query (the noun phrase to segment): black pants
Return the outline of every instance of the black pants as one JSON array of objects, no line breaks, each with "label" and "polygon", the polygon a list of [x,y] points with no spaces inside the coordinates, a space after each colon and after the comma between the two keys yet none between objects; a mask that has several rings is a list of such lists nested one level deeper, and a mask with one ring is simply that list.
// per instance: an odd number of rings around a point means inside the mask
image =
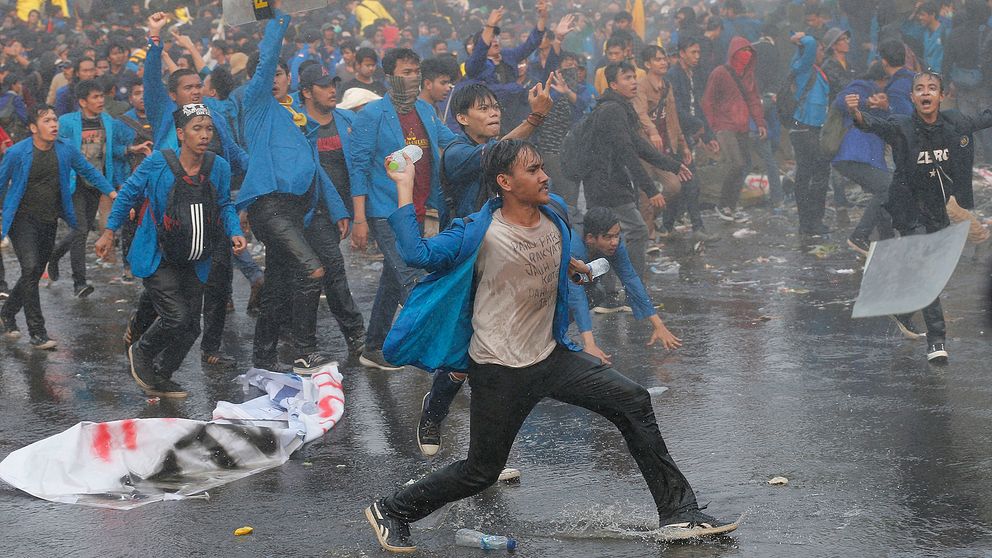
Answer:
[{"label": "black pants", "polygon": [[889,188],[892,181],[892,173],[872,166],[866,163],[850,161],[841,161],[833,164],[833,168],[842,176],[861,186],[863,191],[870,194],[871,198],[860,220],[850,236],[867,241],[874,230],[878,229],[879,239],[888,239],[894,237],[891,218],[883,206],[887,202]]},{"label": "black pants", "polygon": [[200,345],[202,351],[214,353],[219,351],[227,314],[227,304],[232,292],[233,269],[231,247],[223,231],[218,231],[216,236],[218,240],[211,256],[211,267],[207,282],[204,287],[203,296],[203,335]]},{"label": "black pants", "polygon": [[69,251],[74,285],[77,287],[86,284],[86,268],[85,263],[87,238],[92,226],[99,207],[101,192],[94,188],[77,182],[76,190],[73,195],[73,200],[76,228],[71,230],[55,247],[50,260],[57,263]]},{"label": "black pants", "polygon": [[[704,226],[699,205],[700,188],[697,180],[693,178],[687,182],[683,182],[681,192],[666,204],[663,215],[663,223],[666,230],[670,231],[674,230],[676,221],[680,218],[683,213],[687,213],[694,231],[704,231]],[[696,171],[695,165],[689,165],[690,170],[694,175]]]},{"label": "black pants", "polygon": [[9,238],[21,268],[21,274],[0,311],[0,316],[5,324],[13,324],[17,313],[23,308],[30,336],[47,337],[44,317],[42,313],[38,286],[54,246],[58,222],[45,223],[24,212],[16,217],[9,230]]},{"label": "black pants", "polygon": [[651,492],[662,520],[697,507],[695,494],[669,454],[656,422],[649,395],[644,388],[598,360],[583,353],[574,353],[560,346],[546,359],[535,365],[520,369],[471,363],[468,374],[472,389],[471,405],[470,442],[467,459],[452,464],[386,498],[382,506],[388,514],[408,522],[419,520],[448,503],[474,495],[494,483],[505,464],[516,435],[533,408],[545,397],[586,408],[607,418],[619,429]]},{"label": "black pants", "polygon": [[[926,335],[928,344],[939,343],[944,343],[946,339],[946,325],[939,296],[934,301],[920,311],[923,317],[927,330]],[[910,235],[927,234],[925,228],[921,226],[909,233]],[[916,313],[906,314],[898,317],[908,320]]]},{"label": "black pants", "polygon": [[822,227],[825,210],[826,196],[830,174],[830,165],[828,160],[822,156],[819,145],[819,128],[806,127],[790,131],[790,139],[794,149],[797,166],[795,176],[795,195],[799,217],[799,230],[801,234],[817,234]]},{"label": "black pants", "polygon": [[282,194],[269,194],[258,199],[247,210],[253,233],[266,247],[264,282],[260,296],[260,314],[256,323],[253,350],[254,364],[264,365],[276,362],[280,327],[284,316],[292,316],[291,329],[297,354],[307,354],[316,350],[315,342],[316,319],[322,280],[311,275],[323,266],[316,252],[307,242],[304,229],[304,218],[309,206],[309,195],[297,196]]},{"label": "black pants", "polygon": [[[349,339],[363,336],[365,330],[363,317],[353,298],[346,273],[344,258],[340,249],[341,238],[339,230],[325,211],[318,210],[314,216],[309,228],[306,229],[305,237],[310,246],[315,250],[325,271],[322,282],[328,308],[334,317],[345,337]],[[314,331],[314,338],[307,341],[308,345],[316,346],[317,342]]]},{"label": "black pants", "polygon": [[203,286],[198,277],[192,263],[174,264],[163,261],[156,272],[143,280],[145,291],[139,303],[139,313],[144,312],[144,316],[148,316],[147,308],[141,311],[142,304],[151,304],[156,319],[141,335],[137,342],[138,349],[158,362],[158,373],[168,379],[179,367],[200,334],[200,310],[202,303]]}]

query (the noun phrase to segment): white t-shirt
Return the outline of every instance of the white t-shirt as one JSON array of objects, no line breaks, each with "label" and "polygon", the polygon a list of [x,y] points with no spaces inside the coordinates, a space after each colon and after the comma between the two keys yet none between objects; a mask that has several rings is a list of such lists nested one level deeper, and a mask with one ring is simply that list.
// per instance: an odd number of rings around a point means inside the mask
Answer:
[{"label": "white t-shirt", "polygon": [[476,362],[518,368],[527,367],[543,360],[555,349],[556,342],[552,331],[562,253],[562,235],[557,226],[543,214],[538,225],[527,227],[510,223],[504,220],[501,209],[494,212],[493,221],[484,238],[475,266],[475,279],[477,283],[472,322],[474,330],[469,349],[469,356]]}]

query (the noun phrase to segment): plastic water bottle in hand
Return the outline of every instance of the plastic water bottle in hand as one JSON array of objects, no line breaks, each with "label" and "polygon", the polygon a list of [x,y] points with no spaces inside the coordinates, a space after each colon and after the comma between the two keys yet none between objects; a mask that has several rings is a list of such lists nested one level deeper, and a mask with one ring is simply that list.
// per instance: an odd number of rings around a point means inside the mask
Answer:
[{"label": "plastic water bottle in hand", "polygon": [[410,163],[415,163],[420,160],[423,155],[423,151],[419,146],[413,145],[407,145],[406,147],[391,154],[387,158],[389,170],[400,172],[404,170],[407,163],[404,154],[411,159]]},{"label": "plastic water bottle in hand", "polygon": [[456,545],[466,547],[479,548],[486,550],[504,549],[512,551],[516,548],[517,544],[516,540],[502,536],[488,535],[474,530],[466,529],[459,529],[456,533]]},{"label": "plastic water bottle in hand", "polygon": [[[604,258],[600,258],[587,263],[590,269],[590,271],[586,277],[588,283],[592,282],[599,277],[609,272],[611,267],[608,260]],[[576,273],[573,277],[574,281],[579,282],[583,279],[582,274]]]}]

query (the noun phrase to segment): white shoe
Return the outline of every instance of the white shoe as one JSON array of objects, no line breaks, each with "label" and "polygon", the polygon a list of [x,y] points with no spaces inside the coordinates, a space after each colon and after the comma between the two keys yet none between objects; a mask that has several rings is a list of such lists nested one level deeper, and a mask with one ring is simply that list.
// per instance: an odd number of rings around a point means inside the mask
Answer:
[{"label": "white shoe", "polygon": [[498,477],[498,481],[503,482],[509,483],[513,483],[520,482],[521,473],[520,470],[513,468],[504,468],[501,472]]}]

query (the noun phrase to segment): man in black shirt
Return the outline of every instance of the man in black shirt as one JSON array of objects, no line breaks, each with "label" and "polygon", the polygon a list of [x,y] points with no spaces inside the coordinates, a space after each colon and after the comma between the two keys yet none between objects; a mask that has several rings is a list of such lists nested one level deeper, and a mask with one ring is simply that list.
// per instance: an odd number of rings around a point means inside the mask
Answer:
[{"label": "man in black shirt", "polygon": [[[351,125],[352,112],[336,109],[338,80],[329,76],[322,66],[314,65],[305,69],[300,75],[300,97],[309,118],[307,126],[307,136],[316,146],[321,167],[328,174],[350,213],[354,213],[347,162],[347,143]],[[318,204],[313,218],[305,233],[307,241],[317,253],[326,271],[322,281],[328,307],[338,324],[346,340],[350,355],[360,354],[364,346],[365,330],[363,318],[353,299],[346,275],[344,261],[339,245],[342,239],[337,228],[326,211],[325,204]]]},{"label": "man in black shirt", "polygon": [[15,340],[21,336],[15,318],[23,307],[29,331],[31,344],[35,349],[50,350],[56,348],[56,342],[48,337],[41,309],[38,285],[54,245],[58,219],[63,217],[73,228],[77,225],[67,178],[71,169],[79,173],[102,192],[115,196],[109,182],[87,161],[79,150],[58,138],[59,122],[53,109],[46,105],[41,105],[29,112],[29,122],[32,138],[21,141],[7,151],[0,166],[0,195],[3,199],[3,229],[0,236],[9,235],[21,269],[21,275],[0,312],[5,339]]},{"label": "man in black shirt", "polygon": [[378,67],[378,55],[370,48],[360,48],[356,54],[355,71],[355,77],[349,81],[342,84],[338,94],[338,101],[340,101],[346,91],[352,88],[362,88],[373,92],[380,96],[384,96],[387,92],[385,85],[374,77]]}]

